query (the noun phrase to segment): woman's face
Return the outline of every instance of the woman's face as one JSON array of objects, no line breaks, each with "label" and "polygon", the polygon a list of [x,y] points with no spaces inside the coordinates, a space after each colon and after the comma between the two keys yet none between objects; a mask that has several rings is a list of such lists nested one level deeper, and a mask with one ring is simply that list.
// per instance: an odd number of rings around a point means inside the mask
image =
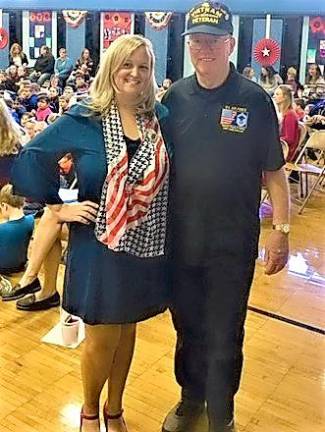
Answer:
[{"label": "woman's face", "polygon": [[19,55],[21,51],[20,47],[18,46],[20,45],[15,45],[13,49],[13,54],[15,55]]},{"label": "woman's face", "polygon": [[145,46],[142,46],[137,48],[116,73],[113,78],[118,89],[118,93],[121,98],[134,99],[138,98],[141,93],[145,90],[148,85],[151,78],[151,70],[150,57]]},{"label": "woman's face", "polygon": [[311,65],[308,70],[309,74],[309,75],[313,76],[316,76],[317,70],[317,69],[316,65]]},{"label": "woman's face", "polygon": [[268,74],[267,70],[263,67],[261,68],[261,72],[263,76],[267,76]]},{"label": "woman's face", "polygon": [[89,50],[87,49],[85,49],[83,53],[83,58],[85,59],[89,59],[90,55]]},{"label": "woman's face", "polygon": [[276,103],[276,104],[280,105],[279,104],[283,103],[285,98],[284,97],[282,90],[279,88],[277,88],[274,93],[274,99]]}]

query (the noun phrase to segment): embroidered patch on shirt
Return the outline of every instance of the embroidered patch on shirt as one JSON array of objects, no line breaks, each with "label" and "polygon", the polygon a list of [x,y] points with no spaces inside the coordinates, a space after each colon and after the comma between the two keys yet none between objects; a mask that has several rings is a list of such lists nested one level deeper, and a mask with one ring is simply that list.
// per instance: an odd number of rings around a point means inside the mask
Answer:
[{"label": "embroidered patch on shirt", "polygon": [[248,113],[246,108],[242,107],[228,105],[223,108],[221,112],[220,123],[221,127],[225,130],[241,133],[247,129],[248,121],[248,117],[249,113]]}]

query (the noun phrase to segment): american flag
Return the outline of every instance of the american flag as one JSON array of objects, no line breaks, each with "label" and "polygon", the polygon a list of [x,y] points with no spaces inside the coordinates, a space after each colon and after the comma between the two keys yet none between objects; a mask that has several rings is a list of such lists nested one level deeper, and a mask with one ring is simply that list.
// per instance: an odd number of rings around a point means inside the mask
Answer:
[{"label": "american flag", "polygon": [[233,122],[237,114],[237,112],[230,109],[224,108],[221,113],[221,122],[220,120],[221,125],[231,125]]},{"label": "american flag", "polygon": [[101,241],[114,250],[118,245],[121,238],[128,229],[137,227],[145,218],[152,202],[163,186],[168,175],[169,167],[169,163],[168,156],[164,142],[161,135],[160,130],[156,130],[155,152],[148,167],[143,173],[143,177],[134,184],[128,184],[127,180],[128,176],[128,167],[129,163],[127,153],[120,153],[120,158],[114,166],[109,168],[107,178],[107,182],[108,186],[106,198],[106,231],[102,236]]}]

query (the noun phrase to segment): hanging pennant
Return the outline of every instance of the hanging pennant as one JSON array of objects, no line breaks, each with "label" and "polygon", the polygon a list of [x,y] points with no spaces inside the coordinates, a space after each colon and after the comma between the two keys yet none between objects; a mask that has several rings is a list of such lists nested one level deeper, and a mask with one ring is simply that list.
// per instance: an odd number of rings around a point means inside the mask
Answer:
[{"label": "hanging pennant", "polygon": [[84,20],[87,14],[87,11],[67,10],[63,10],[62,13],[65,20],[68,25],[73,28],[77,28]]},{"label": "hanging pennant", "polygon": [[270,39],[266,38],[258,41],[255,46],[253,54],[255,59],[260,65],[265,66],[270,66],[276,63],[280,58],[281,49],[277,41]]},{"label": "hanging pennant", "polygon": [[103,49],[107,49],[113,41],[123,34],[132,34],[132,28],[133,14],[126,12],[104,12],[101,14],[102,24],[102,33]]},{"label": "hanging pennant", "polygon": [[157,30],[161,30],[167,27],[171,18],[172,14],[172,12],[146,12],[145,15],[147,20],[152,27]]},{"label": "hanging pennant", "polygon": [[9,39],[8,33],[5,28],[0,28],[0,49],[4,49],[7,46]]}]

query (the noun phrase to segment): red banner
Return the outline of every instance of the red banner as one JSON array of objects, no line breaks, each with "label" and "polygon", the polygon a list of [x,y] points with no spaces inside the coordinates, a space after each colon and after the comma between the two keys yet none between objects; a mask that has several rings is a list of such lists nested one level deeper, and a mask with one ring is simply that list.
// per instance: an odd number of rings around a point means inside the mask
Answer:
[{"label": "red banner", "polygon": [[112,42],[120,36],[126,34],[131,34],[132,28],[132,14],[127,12],[104,12],[102,13],[103,49],[107,49]]}]

